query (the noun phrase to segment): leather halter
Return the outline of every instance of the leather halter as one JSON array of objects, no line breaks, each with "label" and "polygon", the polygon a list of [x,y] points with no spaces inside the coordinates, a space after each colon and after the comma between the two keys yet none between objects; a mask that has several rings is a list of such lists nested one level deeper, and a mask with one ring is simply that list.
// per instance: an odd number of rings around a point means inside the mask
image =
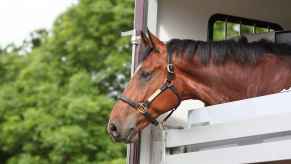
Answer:
[{"label": "leather halter", "polygon": [[[171,91],[174,93],[178,100],[178,102],[176,106],[172,108],[171,112],[163,119],[163,122],[167,120],[181,103],[181,99],[176,88],[172,83],[172,79],[173,81],[175,77],[174,68],[174,66],[172,60],[172,54],[168,54],[167,62],[167,79],[165,83],[151,95],[148,99],[143,102],[138,102],[134,101],[127,97],[123,95],[120,96],[119,99],[120,100],[126,103],[139,112],[145,117],[149,120],[152,121],[150,122],[156,126],[159,125],[159,122],[151,116],[148,110],[152,102],[160,95],[165,91],[169,89]],[[155,48],[151,47],[149,49],[144,52],[148,54],[144,54],[147,55],[153,51],[154,49]]]}]

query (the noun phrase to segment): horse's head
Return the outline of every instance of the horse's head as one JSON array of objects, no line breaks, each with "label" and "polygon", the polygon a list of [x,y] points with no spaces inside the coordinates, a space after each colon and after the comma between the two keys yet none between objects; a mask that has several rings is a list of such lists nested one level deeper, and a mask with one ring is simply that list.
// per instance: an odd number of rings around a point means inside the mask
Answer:
[{"label": "horse's head", "polygon": [[115,105],[111,113],[107,128],[109,133],[115,141],[130,142],[135,142],[138,138],[138,133],[144,128],[151,123],[158,124],[158,123],[155,119],[162,114],[176,107],[180,103],[179,95],[175,86],[174,72],[172,62],[172,57],[167,56],[167,50],[166,45],[148,31],[148,36],[142,33],[142,46],[145,51],[141,55],[144,59],[142,63],[137,68],[127,87],[124,91],[118,102]]}]

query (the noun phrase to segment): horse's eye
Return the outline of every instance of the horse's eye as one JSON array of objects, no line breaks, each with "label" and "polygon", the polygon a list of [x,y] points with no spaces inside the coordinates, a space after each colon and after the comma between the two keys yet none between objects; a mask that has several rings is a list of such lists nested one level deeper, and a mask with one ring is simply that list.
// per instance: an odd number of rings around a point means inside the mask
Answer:
[{"label": "horse's eye", "polygon": [[140,78],[146,81],[150,80],[151,78],[151,72],[142,71],[140,75],[142,77]]}]

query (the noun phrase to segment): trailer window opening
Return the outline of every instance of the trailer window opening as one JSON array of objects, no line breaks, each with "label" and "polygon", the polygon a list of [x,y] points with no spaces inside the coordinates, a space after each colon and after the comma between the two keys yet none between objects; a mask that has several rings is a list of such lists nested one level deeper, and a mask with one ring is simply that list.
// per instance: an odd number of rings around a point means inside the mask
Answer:
[{"label": "trailer window opening", "polygon": [[283,30],[282,26],[279,26],[281,25],[275,23],[258,20],[245,18],[221,14],[216,14],[212,16],[211,16],[208,23],[208,40],[218,41],[220,40],[224,40],[239,36],[246,34],[253,34],[267,32],[278,31]]}]

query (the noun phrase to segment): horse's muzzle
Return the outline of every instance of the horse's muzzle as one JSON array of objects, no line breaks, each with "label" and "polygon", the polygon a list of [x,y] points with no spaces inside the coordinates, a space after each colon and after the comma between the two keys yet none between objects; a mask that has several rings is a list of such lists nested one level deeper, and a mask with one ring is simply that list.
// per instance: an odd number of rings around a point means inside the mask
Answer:
[{"label": "horse's muzzle", "polygon": [[112,139],[116,142],[122,142],[129,143],[134,142],[136,141],[138,137],[138,133],[136,129],[135,130],[135,125],[130,125],[126,127],[128,128],[122,128],[122,126],[117,122],[110,120],[109,121],[107,126],[107,130]]}]

